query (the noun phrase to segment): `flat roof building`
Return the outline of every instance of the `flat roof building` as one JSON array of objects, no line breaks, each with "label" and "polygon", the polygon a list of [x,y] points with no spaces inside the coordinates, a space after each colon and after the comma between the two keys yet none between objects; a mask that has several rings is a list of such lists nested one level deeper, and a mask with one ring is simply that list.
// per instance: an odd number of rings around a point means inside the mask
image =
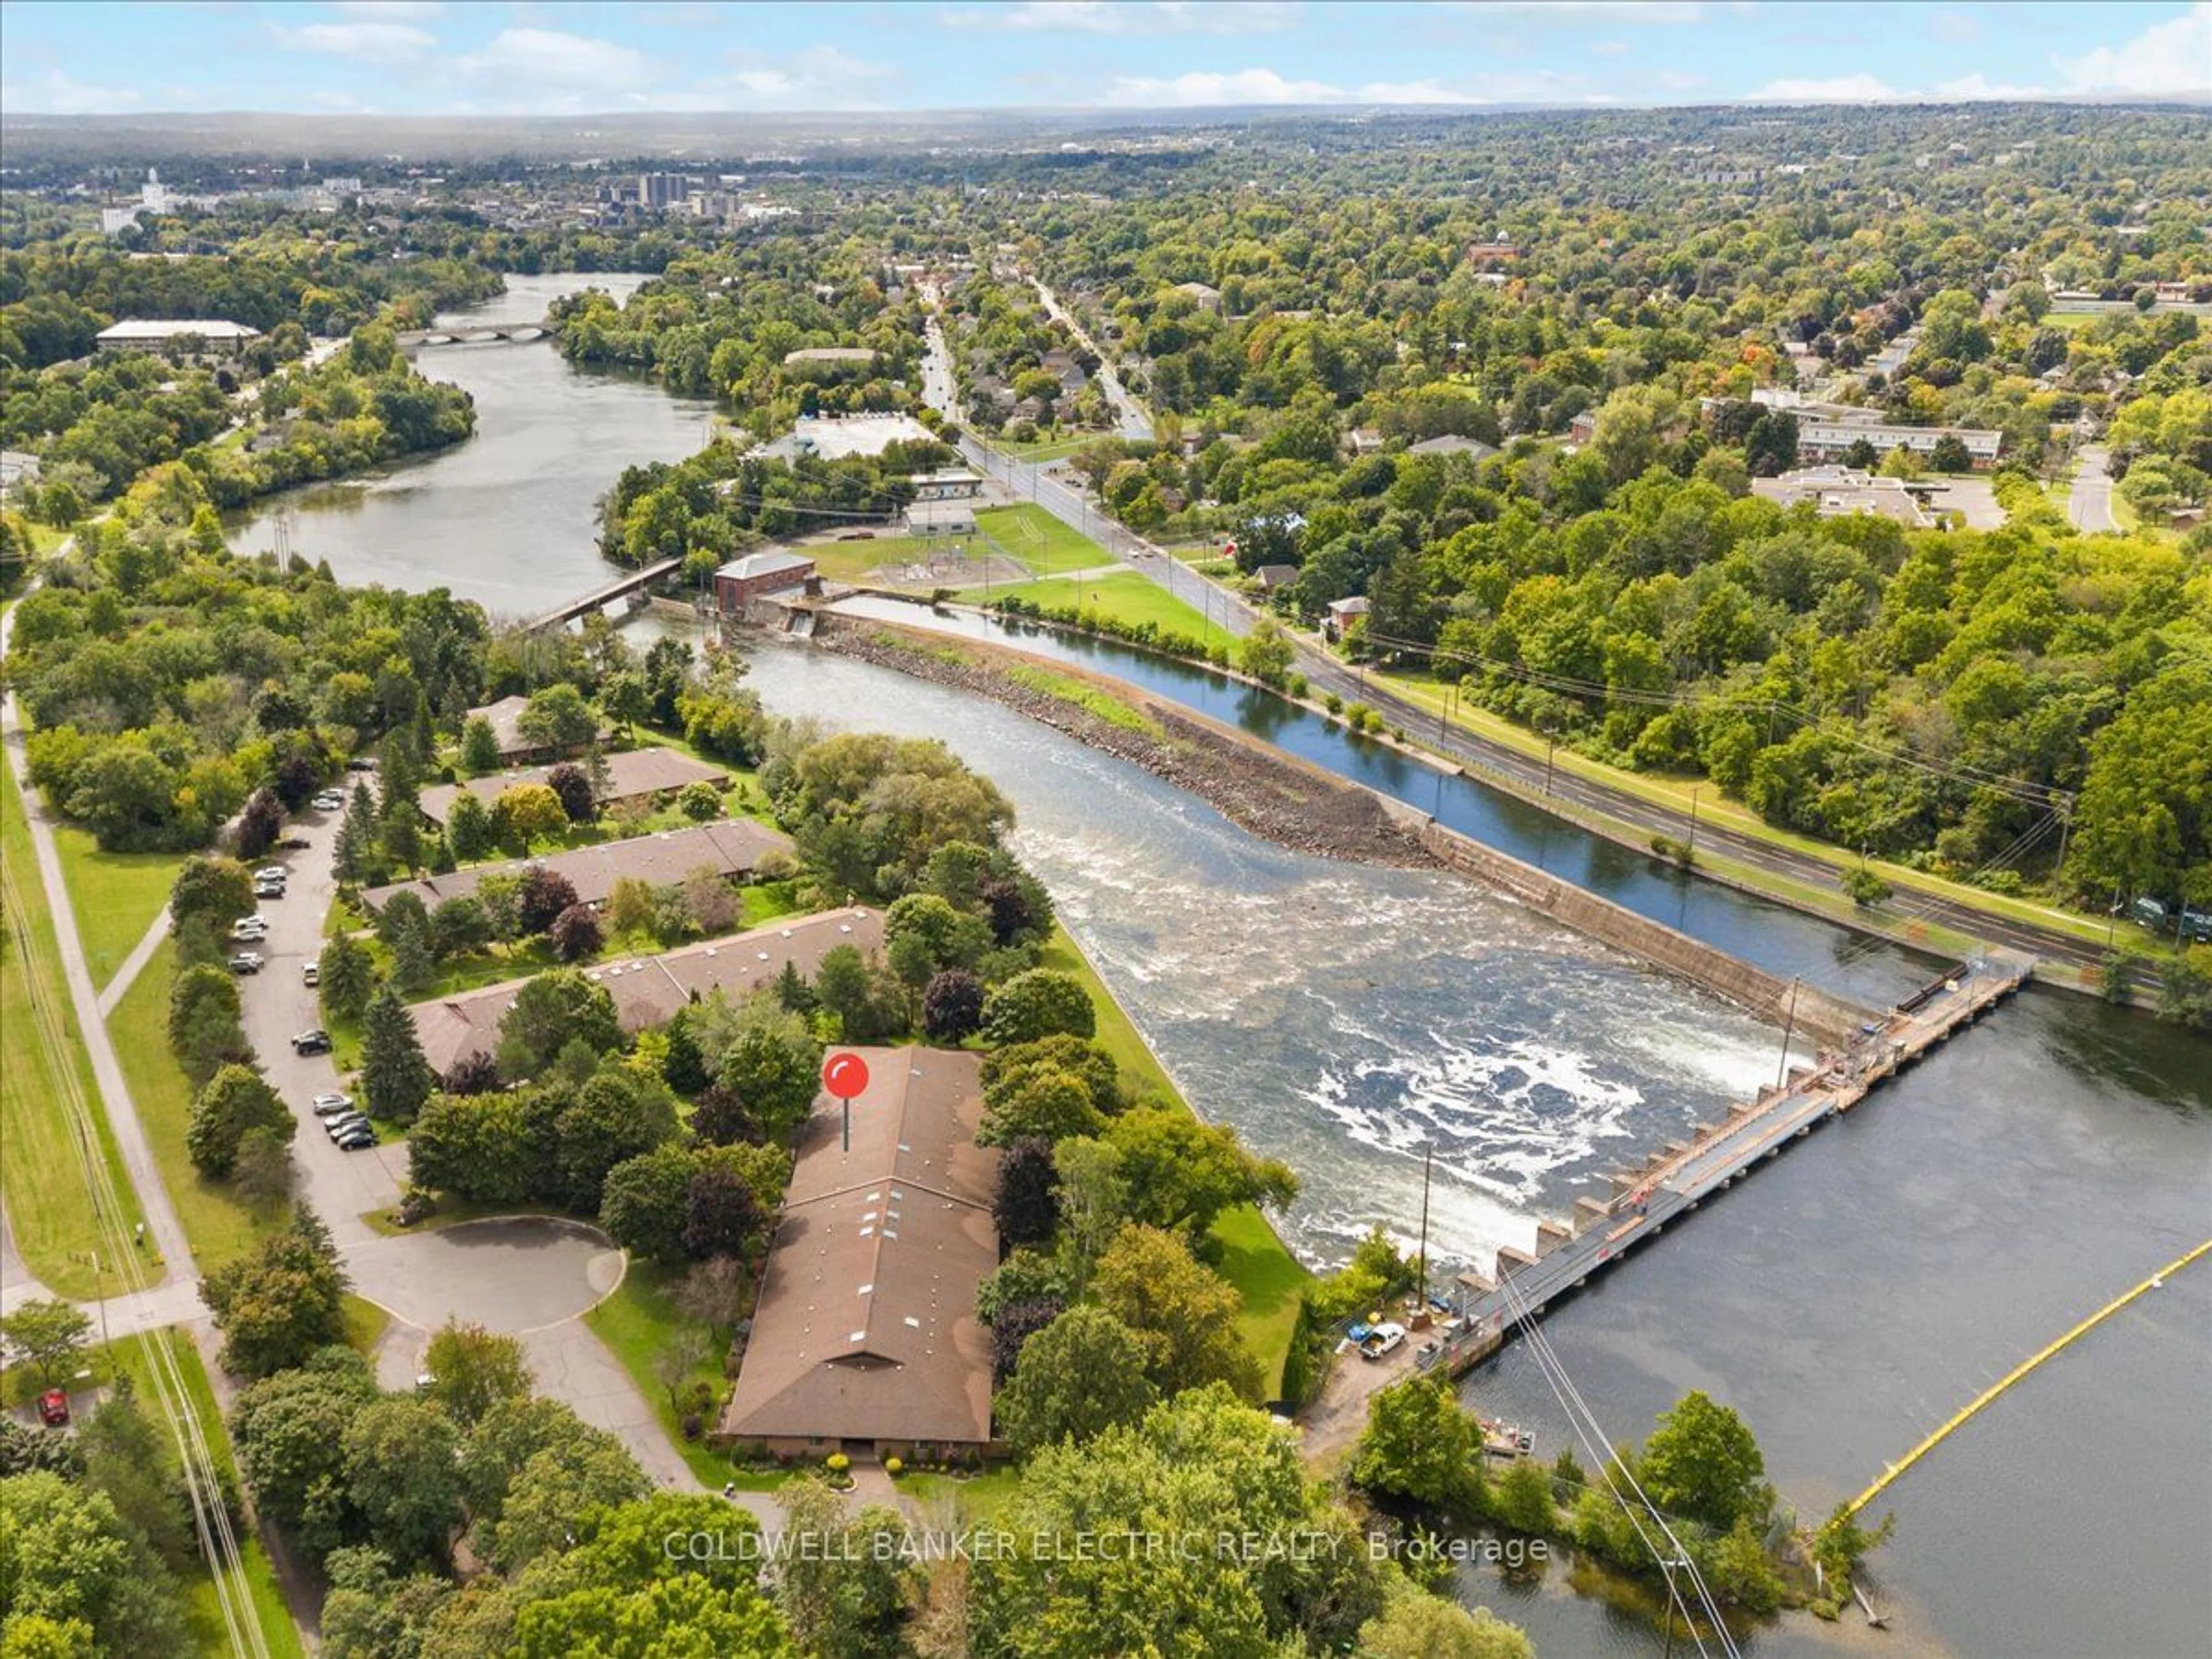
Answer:
[{"label": "flat roof building", "polygon": [[[811,978],[829,951],[848,944],[872,955],[882,947],[882,917],[860,906],[782,920],[743,933],[690,945],[672,951],[596,964],[582,969],[586,978],[609,990],[623,1032],[631,1034],[664,1024],[690,1003],[720,991],[732,999],[772,985],[787,962]],[[425,1058],[441,1076],[471,1054],[496,1054],[501,1023],[527,977],[410,1005]]]},{"label": "flat roof building", "polygon": [[704,867],[729,880],[750,876],[772,854],[791,851],[792,841],[780,831],[750,819],[731,819],[604,842],[536,858],[471,866],[449,872],[367,890],[361,899],[373,911],[380,911],[395,895],[410,891],[431,908],[448,899],[473,896],[486,878],[521,875],[540,867],[569,880],[580,902],[597,908],[606,903],[617,880],[634,878],[657,885],[678,882]]},{"label": "flat roof building", "polygon": [[[670,748],[659,747],[619,751],[605,756],[606,787],[598,798],[601,806],[672,793],[695,781],[726,784],[728,775],[726,769],[702,763]],[[545,765],[501,771],[459,783],[434,785],[420,790],[420,809],[429,822],[442,829],[455,799],[465,790],[489,807],[505,789],[524,784],[544,784],[552,769]]]},{"label": "flat roof building", "polygon": [[1987,471],[1995,467],[2001,452],[2003,434],[1996,431],[1942,427],[1919,427],[1883,423],[1830,422],[1801,417],[1798,428],[1798,453],[1801,463],[1819,464],[1839,460],[1856,445],[1864,441],[1880,456],[1901,447],[1915,455],[1928,456],[1946,436],[1957,439],[1965,448],[1974,471]]},{"label": "flat roof building", "polygon": [[220,319],[141,319],[118,322],[95,336],[96,349],[103,352],[160,353],[174,343],[189,339],[202,342],[202,355],[235,357],[252,340],[260,337],[260,331],[244,325]]},{"label": "flat roof building", "polygon": [[981,1448],[991,1443],[991,1345],[975,1309],[977,1285],[999,1263],[993,1212],[998,1154],[975,1143],[983,1112],[976,1054],[917,1047],[857,1050],[868,1066],[869,1087],[851,1103],[849,1146],[840,1104],[822,1095],[803,1128],[737,1383],[716,1437],[790,1453],[872,1447],[878,1455]]},{"label": "flat roof building", "polygon": [[1911,529],[1933,528],[1937,522],[1905,481],[1838,465],[1800,470],[1775,477],[1752,479],[1753,494],[1787,507],[1810,501],[1822,519],[1869,515],[1889,518]]},{"label": "flat roof building", "polygon": [[745,614],[755,599],[775,594],[803,591],[816,580],[815,560],[801,554],[781,550],[751,553],[718,568],[713,579],[718,609],[726,618]]}]

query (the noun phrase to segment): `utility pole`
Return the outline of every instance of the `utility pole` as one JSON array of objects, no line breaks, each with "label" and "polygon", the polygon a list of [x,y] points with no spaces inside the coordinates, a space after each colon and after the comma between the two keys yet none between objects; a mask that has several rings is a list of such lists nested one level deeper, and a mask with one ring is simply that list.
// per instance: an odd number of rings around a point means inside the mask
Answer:
[{"label": "utility pole", "polygon": [[1781,1048],[1781,1054],[1778,1067],[1777,1089],[1781,1089],[1786,1083],[1790,1044],[1794,1030],[1794,1016],[1799,981],[1798,977],[1793,976],[1790,985],[1790,991]]},{"label": "utility pole", "polygon": [[1554,772],[1553,765],[1556,743],[1555,738],[1547,731],[1547,761],[1543,793],[1547,799],[1552,792]]},{"label": "utility pole", "polygon": [[1692,785],[1690,791],[1690,807],[1686,856],[1686,863],[1693,864],[1694,855],[1699,785]]},{"label": "utility pole", "polygon": [[1426,1245],[1428,1224],[1433,1141],[1425,1141],[1420,1236],[1417,1267],[1417,1292],[1419,1310],[1425,1311],[1427,1304]]}]

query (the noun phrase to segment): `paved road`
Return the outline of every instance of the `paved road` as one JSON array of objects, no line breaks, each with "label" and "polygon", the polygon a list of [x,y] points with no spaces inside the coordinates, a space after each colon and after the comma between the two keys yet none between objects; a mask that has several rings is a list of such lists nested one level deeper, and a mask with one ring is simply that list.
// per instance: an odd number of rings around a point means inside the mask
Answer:
[{"label": "paved road", "polygon": [[1124,386],[1106,353],[1102,350],[1077,319],[1042,281],[1032,283],[1048,314],[1065,325],[1079,343],[1098,358],[1101,367],[1096,377],[1105,397],[1115,414],[1119,435],[1133,441],[1150,441],[1153,436],[1153,424],[1150,415]]},{"label": "paved road", "polygon": [[2069,518],[2075,527],[2085,532],[2114,532],[2119,528],[2112,513],[2112,483],[2106,467],[2108,451],[2100,444],[2082,448],[2068,504]]},{"label": "paved road", "polygon": [[[19,788],[52,917],[58,952],[76,1024],[83,1036],[102,1105],[155,1247],[163,1259],[169,1281],[190,1284],[198,1275],[184,1229],[161,1179],[148,1138],[131,1100],[90,978],[45,804],[29,781],[16,701],[11,691],[0,706],[0,732]],[[0,656],[4,656],[16,612],[11,608],[0,623]]]},{"label": "paved road", "polygon": [[[1540,799],[1547,794],[1566,809],[1602,813],[1638,832],[1683,838],[1689,828],[1685,812],[1547,765],[1547,761],[1457,726],[1444,731],[1436,713],[1401,696],[1303,638],[1297,639],[1297,665],[1317,697],[1333,690],[1346,702],[1364,702],[1437,752]],[[1259,613],[1249,604],[1110,520],[1048,466],[1014,459],[964,434],[960,445],[969,463],[1043,507],[1237,636],[1248,633]],[[1966,905],[1903,889],[1895,908],[1980,940],[2012,946],[2051,962],[2094,969],[2102,959],[2104,947],[2064,933],[1993,917]],[[1766,873],[1826,890],[1835,888],[1837,866],[1705,820],[1696,826],[1697,843]]]}]

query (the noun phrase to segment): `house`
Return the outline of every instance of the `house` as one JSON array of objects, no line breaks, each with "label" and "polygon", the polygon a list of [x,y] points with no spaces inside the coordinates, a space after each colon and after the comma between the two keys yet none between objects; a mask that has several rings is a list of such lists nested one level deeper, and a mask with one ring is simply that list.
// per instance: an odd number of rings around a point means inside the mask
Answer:
[{"label": "house", "polygon": [[909,481],[915,490],[914,500],[917,502],[972,500],[980,495],[983,482],[980,475],[963,468],[947,468],[914,476]]},{"label": "house", "polygon": [[[829,951],[848,944],[871,956],[882,946],[881,915],[858,907],[781,920],[737,935],[693,944],[659,955],[623,959],[583,969],[586,977],[609,991],[622,1031],[629,1035],[665,1024],[684,1007],[718,991],[734,999],[775,983],[787,962],[811,978]],[[527,978],[517,979],[409,1006],[425,1057],[441,1076],[469,1054],[496,1054],[500,1025]]]},{"label": "house", "polygon": [[580,902],[598,909],[605,906],[618,880],[633,878],[657,886],[681,881],[704,867],[731,881],[751,876],[769,857],[791,852],[791,839],[781,832],[751,819],[730,819],[586,846],[538,858],[477,865],[416,880],[392,884],[363,891],[361,901],[372,912],[380,912],[395,895],[411,892],[428,908],[452,898],[473,896],[487,878],[523,875],[540,867],[570,882]]},{"label": "house", "polygon": [[260,331],[241,324],[218,319],[121,320],[95,336],[96,349],[102,353],[122,352],[159,354],[173,347],[191,346],[194,355],[210,357],[236,357],[252,340],[260,338]]},{"label": "house", "polygon": [[1904,481],[1838,466],[1799,470],[1772,478],[1753,479],[1751,488],[1755,495],[1788,507],[1809,501],[1820,518],[1882,516],[1914,529],[1933,528],[1938,521],[1927,512],[1922,500]]},{"label": "house", "polygon": [[1522,253],[1518,246],[1509,241],[1493,240],[1470,244],[1467,251],[1467,258],[1472,263],[1481,265],[1492,265],[1516,262]]},{"label": "house", "polygon": [[1408,445],[1406,453],[1413,456],[1443,455],[1466,455],[1478,462],[1498,453],[1497,447],[1476,439],[1459,434],[1445,434]]},{"label": "house", "polygon": [[1284,563],[1273,563],[1258,566],[1253,573],[1254,580],[1264,593],[1273,594],[1287,589],[1295,585],[1301,574],[1298,566]]},{"label": "house", "polygon": [[1598,418],[1595,410],[1585,410],[1573,416],[1570,422],[1568,434],[1571,441],[1577,445],[1587,445],[1594,438]]},{"label": "house", "polygon": [[1353,596],[1329,602],[1326,608],[1323,633],[1329,640],[1341,640],[1354,623],[1364,619],[1370,612],[1370,602],[1365,596]]},{"label": "house", "polygon": [[515,695],[469,710],[467,719],[483,718],[492,729],[502,766],[510,767],[556,758],[555,750],[523,737],[519,723],[529,701],[526,696]]},{"label": "house", "polygon": [[1175,285],[1174,291],[1191,299],[1200,310],[1218,314],[1222,311],[1222,295],[1218,289],[1203,283],[1193,281]]},{"label": "house", "polygon": [[789,595],[804,592],[817,581],[814,560],[787,550],[751,553],[723,565],[715,571],[713,580],[718,611],[726,618],[746,615],[754,601],[773,595]]},{"label": "house", "polygon": [[782,361],[786,367],[805,365],[855,367],[864,368],[872,366],[878,356],[872,349],[852,347],[814,347],[799,349],[787,352]]},{"label": "house", "polygon": [[854,1049],[868,1067],[869,1086],[846,1109],[823,1095],[803,1127],[737,1382],[714,1439],[815,1458],[838,1450],[862,1455],[939,1456],[991,1445],[992,1343],[974,1309],[978,1285],[999,1263],[993,1208],[998,1154],[974,1144],[983,1111],[975,1054],[922,1048]]},{"label": "house", "polygon": [[1839,462],[1856,445],[1864,441],[1879,455],[1899,447],[1921,457],[1931,455],[1938,442],[1947,436],[1957,439],[1966,450],[1973,471],[1993,470],[2000,456],[2003,434],[1995,431],[1942,427],[1916,427],[1882,422],[1838,422],[1800,418],[1798,431],[1798,459],[1808,465]]},{"label": "house", "polygon": [[[617,752],[605,756],[605,785],[597,797],[602,808],[628,801],[671,796],[690,782],[703,781],[726,787],[729,776],[723,769],[699,762],[674,750],[659,746]],[[488,809],[504,790],[523,784],[544,784],[553,769],[544,765],[502,771],[460,782],[425,787],[417,797],[420,809],[431,824],[442,830],[454,802],[464,791],[475,795]]]}]

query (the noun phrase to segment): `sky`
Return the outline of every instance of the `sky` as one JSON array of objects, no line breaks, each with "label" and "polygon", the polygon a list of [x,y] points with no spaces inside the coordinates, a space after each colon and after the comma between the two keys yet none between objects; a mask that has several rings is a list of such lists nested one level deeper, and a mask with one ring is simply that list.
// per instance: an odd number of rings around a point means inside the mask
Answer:
[{"label": "sky", "polygon": [[1286,105],[1658,104],[2212,95],[2212,0],[2158,3],[1824,3],[1818,0],[1518,0],[1345,4],[1288,0],[854,0],[849,3],[529,3],[526,0],[362,0],[351,3],[245,3],[240,0],[0,0],[0,110],[10,114],[225,111],[437,115],[565,114],[610,112],[795,112],[1092,106],[1143,108]]}]

